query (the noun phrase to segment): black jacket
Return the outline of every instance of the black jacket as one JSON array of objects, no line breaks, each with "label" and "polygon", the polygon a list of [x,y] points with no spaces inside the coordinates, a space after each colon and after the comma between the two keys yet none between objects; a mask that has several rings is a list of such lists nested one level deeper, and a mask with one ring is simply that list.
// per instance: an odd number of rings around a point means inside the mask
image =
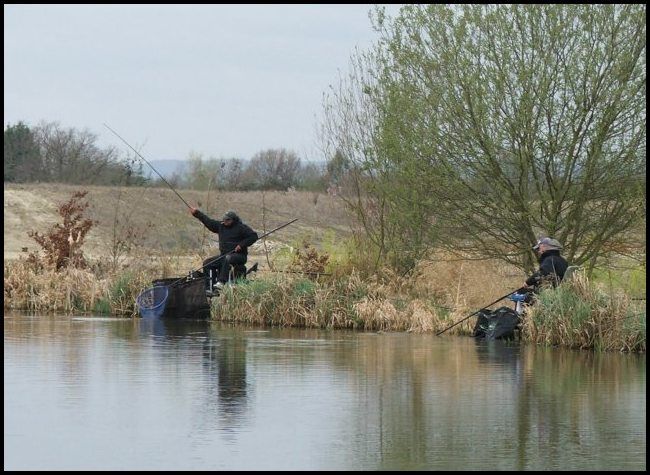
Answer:
[{"label": "black jacket", "polygon": [[199,210],[197,210],[194,216],[202,222],[209,230],[218,234],[219,238],[219,245],[220,253],[224,254],[234,250],[237,245],[240,245],[242,249],[240,254],[247,255],[247,248],[258,239],[258,234],[254,231],[237,217],[229,228],[224,226],[221,221],[215,220],[210,218]]},{"label": "black jacket", "polygon": [[538,286],[545,281],[550,281],[554,287],[561,282],[563,278],[568,265],[567,261],[561,256],[559,250],[549,250],[540,255],[540,266],[539,270],[532,274],[526,281],[526,285]]}]

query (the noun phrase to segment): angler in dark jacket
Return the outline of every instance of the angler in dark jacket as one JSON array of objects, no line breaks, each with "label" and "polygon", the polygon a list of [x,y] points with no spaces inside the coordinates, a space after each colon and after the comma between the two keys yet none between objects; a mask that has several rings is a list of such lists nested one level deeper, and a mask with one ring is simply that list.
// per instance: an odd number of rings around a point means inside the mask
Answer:
[{"label": "angler in dark jacket", "polygon": [[568,266],[567,261],[559,254],[563,246],[555,239],[546,237],[539,240],[533,249],[538,252],[540,265],[539,269],[525,280],[525,286],[536,291],[544,284],[547,283],[555,287],[561,282]]},{"label": "angler in dark jacket", "polygon": [[220,255],[225,257],[213,256],[203,261],[205,275],[209,277],[211,268],[216,276],[216,282],[207,281],[208,291],[214,283],[218,289],[222,288],[228,279],[231,266],[244,265],[247,260],[247,248],[258,239],[258,234],[242,221],[235,211],[227,211],[223,216],[221,221],[212,219],[196,208],[190,208],[190,213],[199,220],[211,231],[218,234]]}]

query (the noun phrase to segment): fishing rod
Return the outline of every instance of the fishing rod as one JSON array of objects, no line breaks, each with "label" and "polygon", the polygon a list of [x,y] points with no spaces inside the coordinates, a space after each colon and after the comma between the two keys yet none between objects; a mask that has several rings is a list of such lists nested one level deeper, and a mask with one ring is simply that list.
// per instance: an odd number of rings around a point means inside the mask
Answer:
[{"label": "fishing rod", "polygon": [[331,273],[315,272],[292,271],[283,270],[272,270],[269,272],[282,273],[292,273],[304,275],[329,276],[333,275]]},{"label": "fishing rod", "polygon": [[103,125],[106,127],[136,153],[138,157],[140,157],[144,162],[148,164],[151,168],[169,187],[184,203],[188,208],[192,208],[182,197],[171,185],[151,164],[151,163],[144,158],[140,153],[121,137],[121,136],[105,123]]}]

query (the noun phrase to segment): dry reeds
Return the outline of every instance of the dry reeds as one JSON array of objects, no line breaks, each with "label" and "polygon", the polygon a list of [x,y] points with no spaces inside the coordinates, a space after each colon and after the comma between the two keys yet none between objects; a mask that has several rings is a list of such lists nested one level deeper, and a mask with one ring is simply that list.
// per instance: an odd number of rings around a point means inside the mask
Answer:
[{"label": "dry reeds", "polygon": [[646,352],[646,338],[645,307],[635,306],[629,298],[622,293],[608,295],[587,279],[583,274],[579,274],[569,281],[563,283],[555,289],[548,289],[540,292],[536,304],[529,308],[522,329],[524,338],[537,343],[587,349],[628,351],[629,352]]},{"label": "dry reeds", "polygon": [[219,299],[213,299],[213,314],[217,320],[276,326],[292,326],[318,328],[358,329],[376,331],[398,331],[429,332],[444,324],[440,316],[426,302],[416,299],[405,305],[396,305],[390,296],[390,287],[384,284],[364,282],[354,273],[347,278],[316,282],[305,278],[285,275],[268,277],[239,284],[224,291]]},{"label": "dry reeds", "polygon": [[54,266],[38,262],[31,262],[26,259],[4,261],[4,309],[23,310],[35,312],[50,312],[71,313],[82,312],[109,313],[119,315],[136,315],[135,298],[148,280],[144,272],[124,272],[99,279],[91,269],[70,267],[56,270]]}]

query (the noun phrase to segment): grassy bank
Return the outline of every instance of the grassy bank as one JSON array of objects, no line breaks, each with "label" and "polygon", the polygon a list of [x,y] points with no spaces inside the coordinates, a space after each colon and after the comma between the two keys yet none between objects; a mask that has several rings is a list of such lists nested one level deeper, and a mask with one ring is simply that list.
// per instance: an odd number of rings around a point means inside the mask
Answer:
[{"label": "grassy bank", "polygon": [[[212,317],[216,320],[265,326],[287,326],[374,331],[403,331],[421,333],[434,333],[447,327],[480,308],[480,304],[467,305],[467,298],[458,291],[458,282],[448,281],[448,290],[435,292],[419,279],[406,280],[390,274],[363,279],[355,270],[344,275],[312,278],[297,274],[263,273],[255,278],[226,289],[220,297],[212,299]],[[585,349],[645,352],[645,301],[635,302],[623,292],[607,293],[582,275],[563,284],[559,288],[542,292],[536,305],[531,307],[522,327],[522,339],[533,343]],[[4,308],[37,312],[85,313],[136,316],[135,298],[153,279],[177,274],[176,269],[168,269],[168,263],[110,272],[97,263],[85,269],[66,268],[58,271],[24,259],[4,261]],[[470,335],[476,319],[471,318],[450,330],[445,334]],[[508,305],[506,300],[497,305]]]},{"label": "grassy bank", "polygon": [[4,261],[4,310],[19,310],[43,313],[64,313],[68,314],[81,313],[108,314],[126,316],[136,316],[135,298],[151,280],[151,273],[143,269],[130,271],[106,272],[97,267],[79,268],[66,268],[58,271],[39,262],[34,263],[24,258]]},{"label": "grassy bank", "polygon": [[555,289],[544,290],[539,294],[537,303],[530,308],[522,329],[524,338],[535,343],[585,349],[629,351],[634,352],[646,352],[646,316],[645,301],[635,302],[623,292],[606,293],[583,275],[579,275]]},{"label": "grassy bank", "polygon": [[[300,225],[293,225],[250,247],[249,264],[259,263],[259,271],[250,281],[230,289],[213,302],[213,317],[220,320],[262,325],[433,333],[461,320],[493,300],[521,286],[526,276],[521,270],[496,260],[472,260],[436,253],[421,261],[413,272],[405,276],[383,268],[374,269],[375,259],[368,259],[344,228],[340,203],[325,195],[276,192],[268,194],[213,194],[206,202],[235,203],[251,217],[250,223],[261,232],[279,224],[275,221],[298,216]],[[217,253],[209,233],[181,207],[172,211],[162,206],[167,190],[122,190],[94,187],[88,195],[88,216],[99,223],[88,233],[88,241],[72,240],[72,232],[48,234],[56,244],[45,253],[34,252],[35,241],[27,236],[31,230],[43,231],[49,218],[53,225],[63,217],[52,216],[55,199],[72,189],[5,186],[5,239],[4,280],[4,309],[40,312],[85,313],[137,316],[136,297],[153,279],[184,276],[189,270],[200,268],[202,260]],[[553,292],[543,293],[526,321],[522,332],[525,340],[541,344],[600,350],[645,351],[645,306],[629,297],[645,296],[645,265],[633,259],[626,262],[619,258],[604,269],[597,269],[592,280],[580,279]],[[75,267],[52,268],[52,255],[66,258],[53,260],[71,263],[70,256],[83,248],[86,259]],[[445,333],[470,335],[476,320],[470,317]],[[8,259],[7,240],[18,251],[8,254],[19,258]],[[204,194],[183,190],[198,201]],[[513,305],[507,301],[494,305]]]},{"label": "grassy bank", "polygon": [[345,278],[320,282],[316,282],[306,278],[281,275],[243,283],[226,289],[219,298],[213,299],[212,306],[213,317],[219,320],[269,326],[293,326],[313,328],[350,329],[381,331],[400,331],[431,332],[445,321],[444,312],[438,311],[432,302],[416,298],[404,300],[391,298],[396,290],[390,286],[382,286],[364,281],[355,273]]},{"label": "grassy bank", "polygon": [[[416,297],[404,299],[394,299],[394,287],[368,284],[355,275],[335,282],[316,283],[304,278],[278,277],[245,283],[229,288],[217,299],[213,299],[212,318],[223,321],[269,326],[293,326],[337,329],[341,328],[380,331],[405,331],[423,333],[437,332],[462,319],[465,315],[457,310],[446,310],[433,301]],[[522,340],[535,343],[583,349],[646,352],[645,324],[645,306],[636,305],[624,294],[607,295],[584,277],[579,277],[555,289],[544,290],[540,295],[538,303],[530,308],[522,328]],[[470,320],[450,330],[449,334],[470,334],[475,319]]]}]

